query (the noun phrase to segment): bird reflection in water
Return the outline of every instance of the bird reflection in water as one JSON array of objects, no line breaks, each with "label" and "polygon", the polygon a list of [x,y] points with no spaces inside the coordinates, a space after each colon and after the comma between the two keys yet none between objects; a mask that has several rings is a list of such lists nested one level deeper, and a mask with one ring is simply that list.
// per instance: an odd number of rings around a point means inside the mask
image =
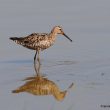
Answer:
[{"label": "bird reflection in water", "polygon": [[23,80],[24,81],[26,81],[24,85],[21,86],[15,90],[12,91],[12,93],[16,93],[25,92],[31,93],[31,94],[40,96],[43,95],[41,96],[46,95],[52,95],[54,96],[56,100],[61,101],[65,98],[66,94],[71,87],[72,89],[73,83],[69,86],[67,90],[63,91],[62,92],[56,84],[54,84],[56,83],[48,79],[41,75],[40,71],[41,67],[41,66],[40,64],[38,69],[37,67],[37,70],[38,72],[36,76],[32,77],[28,77]]},{"label": "bird reflection in water", "polygon": [[41,76],[37,76],[35,77],[29,77],[23,80],[27,81],[26,82],[26,83],[15,90],[12,91],[12,93],[15,93],[26,92],[30,93],[34,95],[40,95],[38,96],[43,95],[52,95],[54,96],[56,100],[61,101],[65,98],[67,92],[71,87],[72,89],[73,83],[69,86],[67,90],[63,91],[60,91],[59,87],[52,81],[47,79],[48,78],[45,78]]}]

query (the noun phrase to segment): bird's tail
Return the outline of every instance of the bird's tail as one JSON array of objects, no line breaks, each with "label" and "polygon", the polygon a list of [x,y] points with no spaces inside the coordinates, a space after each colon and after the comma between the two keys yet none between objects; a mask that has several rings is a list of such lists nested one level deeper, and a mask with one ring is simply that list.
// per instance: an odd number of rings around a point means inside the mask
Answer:
[{"label": "bird's tail", "polygon": [[21,43],[23,38],[13,37],[8,38],[11,40],[12,40],[18,44],[20,44]]},{"label": "bird's tail", "polygon": [[15,41],[15,40],[19,40],[19,38],[17,37],[11,37],[8,39]]}]

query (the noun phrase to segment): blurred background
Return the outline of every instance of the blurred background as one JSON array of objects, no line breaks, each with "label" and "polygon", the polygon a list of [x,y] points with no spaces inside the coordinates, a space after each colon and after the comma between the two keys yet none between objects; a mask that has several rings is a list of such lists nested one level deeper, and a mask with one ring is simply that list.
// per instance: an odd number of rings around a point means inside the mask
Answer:
[{"label": "blurred background", "polygon": [[[101,109],[100,105],[110,105],[109,93],[110,89],[109,85],[110,81],[110,50],[109,52],[110,46],[110,1],[108,0],[54,0],[56,1],[48,0],[0,0],[0,63],[0,107],[3,110],[31,110],[36,109],[55,110],[57,109],[68,110],[80,109],[85,110],[97,110]],[[72,43],[70,42],[64,37],[60,35],[58,36],[54,45],[50,48],[40,53],[42,64],[42,74],[44,74],[49,78],[54,81],[59,85],[62,90],[66,89],[72,81],[75,85],[74,89],[70,91],[70,92],[64,100],[63,102],[58,102],[54,100],[51,96],[39,97],[28,94],[23,93],[16,95],[11,93],[11,89],[12,90],[19,86],[22,82],[21,80],[25,77],[30,76],[35,74],[33,66],[33,59],[35,51],[30,50],[18,45],[13,42],[9,40],[9,37],[22,37],[30,34],[34,32],[45,32],[49,33],[54,26],[61,25],[64,31],[73,41]]]}]

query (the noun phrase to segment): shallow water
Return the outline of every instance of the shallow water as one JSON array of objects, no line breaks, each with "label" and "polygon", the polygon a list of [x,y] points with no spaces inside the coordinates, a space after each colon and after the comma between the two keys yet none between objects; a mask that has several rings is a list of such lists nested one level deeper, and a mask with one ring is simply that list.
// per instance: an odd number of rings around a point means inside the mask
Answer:
[{"label": "shallow water", "polygon": [[[110,5],[109,7],[110,1],[106,0],[94,0],[90,1],[84,0],[76,0],[72,1],[60,0],[62,1],[57,0],[53,1],[49,0],[45,1],[41,0],[21,0],[17,1],[11,0],[0,0],[0,34],[1,38],[0,43],[0,107],[3,110],[32,110],[36,109],[43,110],[61,110],[94,110],[105,109],[100,105],[110,105],[110,86],[109,88],[110,80],[110,50],[109,52],[110,44]],[[56,101],[52,96],[35,96],[27,93],[13,94],[12,95],[11,91],[24,83],[22,80],[26,77],[30,76],[35,75],[33,65],[33,61],[34,51],[26,49],[21,46],[17,45],[13,42],[9,40],[9,37],[16,36],[18,37],[27,35],[33,32],[49,32],[54,25],[61,25],[66,33],[73,41],[73,43],[69,42],[66,38],[62,36],[58,36],[54,46],[42,52],[41,54],[42,70],[41,69],[42,74],[49,78],[51,80],[56,82],[63,91],[73,82],[75,85],[68,93],[64,100],[61,102]]]}]

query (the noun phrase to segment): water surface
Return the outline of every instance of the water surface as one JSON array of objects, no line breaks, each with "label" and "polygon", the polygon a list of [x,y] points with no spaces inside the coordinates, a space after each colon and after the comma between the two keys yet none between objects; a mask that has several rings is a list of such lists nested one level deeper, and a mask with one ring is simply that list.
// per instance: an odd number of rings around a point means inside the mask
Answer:
[{"label": "water surface", "polygon": [[[96,110],[103,109],[100,105],[110,105],[110,98],[109,100],[110,92],[110,86],[109,88],[110,80],[110,50],[109,52],[110,44],[110,2],[107,0],[94,0],[90,1],[84,0],[69,0],[71,1],[63,0],[57,0],[53,1],[49,0],[44,1],[42,0],[21,0],[17,1],[11,0],[0,0],[0,34],[1,38],[0,43],[0,101],[0,107],[3,110],[33,110],[37,109],[42,110],[61,110]],[[54,46],[46,50],[41,53],[42,69],[42,73],[51,80],[55,81],[59,86],[63,90],[69,86],[72,81],[76,85],[69,92],[66,97],[62,102],[58,102],[51,96],[36,96],[29,94],[25,93],[17,94],[12,94],[11,91],[24,83],[22,80],[26,77],[31,76],[35,74],[33,66],[33,57],[35,52],[22,47],[9,40],[9,37],[17,36],[19,37],[27,35],[33,32],[50,32],[54,25],[61,25],[66,33],[73,41],[73,43],[69,42],[66,38],[62,36],[58,36]]]}]

